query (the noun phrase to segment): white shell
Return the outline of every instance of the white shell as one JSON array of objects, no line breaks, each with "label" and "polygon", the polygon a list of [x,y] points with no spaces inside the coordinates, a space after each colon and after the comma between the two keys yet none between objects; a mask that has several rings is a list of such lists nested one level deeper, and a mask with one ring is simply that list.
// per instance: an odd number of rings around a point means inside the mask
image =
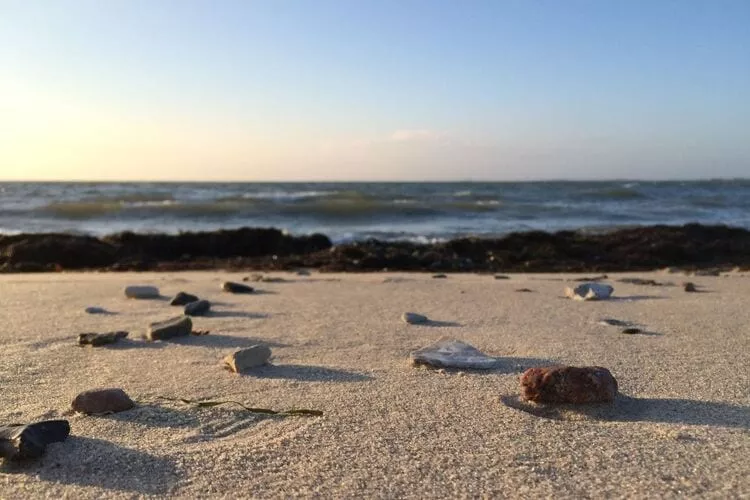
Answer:
[{"label": "white shell", "polygon": [[575,300],[604,300],[610,297],[614,290],[613,286],[597,283],[584,283],[574,288],[566,287],[565,292],[566,296]]},{"label": "white shell", "polygon": [[446,367],[480,369],[489,369],[497,367],[500,361],[499,358],[488,356],[469,344],[453,339],[441,339],[435,343],[411,353],[411,359],[416,364],[426,364],[437,367]]}]

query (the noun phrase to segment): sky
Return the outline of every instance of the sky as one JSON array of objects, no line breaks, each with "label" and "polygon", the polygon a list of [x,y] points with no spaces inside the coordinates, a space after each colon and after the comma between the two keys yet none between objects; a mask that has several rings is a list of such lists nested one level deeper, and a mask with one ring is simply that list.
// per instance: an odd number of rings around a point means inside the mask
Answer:
[{"label": "sky", "polygon": [[457,1],[425,0],[0,0],[0,180],[479,180],[590,179],[627,178],[650,179],[750,177],[750,0],[630,0],[626,1],[576,0]]}]

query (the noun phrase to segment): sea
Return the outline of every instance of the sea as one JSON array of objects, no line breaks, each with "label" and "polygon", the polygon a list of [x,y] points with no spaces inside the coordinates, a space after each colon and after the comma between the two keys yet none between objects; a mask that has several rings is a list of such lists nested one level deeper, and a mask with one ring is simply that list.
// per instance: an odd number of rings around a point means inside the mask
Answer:
[{"label": "sea", "polygon": [[573,229],[587,231],[606,231],[618,228],[660,224],[679,225],[691,222],[737,226],[750,229],[750,179],[653,182],[639,181],[563,182],[345,183],[119,183],[75,182],[56,183],[16,182],[0,183],[0,234],[61,232],[101,236],[122,231],[176,233],[186,231],[207,231],[245,227],[275,227],[296,234],[325,233],[335,242],[370,239],[433,242],[464,236],[498,237],[513,231]]}]

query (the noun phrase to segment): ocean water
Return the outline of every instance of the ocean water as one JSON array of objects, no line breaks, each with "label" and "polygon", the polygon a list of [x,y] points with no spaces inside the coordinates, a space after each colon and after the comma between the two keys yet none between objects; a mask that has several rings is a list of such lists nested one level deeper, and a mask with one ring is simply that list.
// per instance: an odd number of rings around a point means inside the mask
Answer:
[{"label": "ocean water", "polygon": [[750,228],[750,179],[677,182],[649,182],[627,181],[593,182],[429,183],[0,183],[0,233],[43,232],[65,232],[100,235],[127,230],[142,232],[169,232],[211,230],[246,226],[277,227],[296,234],[322,232],[337,242],[375,238],[389,240],[435,241],[467,235],[498,236],[514,231],[576,229],[601,230],[642,225],[688,223],[725,224]]}]

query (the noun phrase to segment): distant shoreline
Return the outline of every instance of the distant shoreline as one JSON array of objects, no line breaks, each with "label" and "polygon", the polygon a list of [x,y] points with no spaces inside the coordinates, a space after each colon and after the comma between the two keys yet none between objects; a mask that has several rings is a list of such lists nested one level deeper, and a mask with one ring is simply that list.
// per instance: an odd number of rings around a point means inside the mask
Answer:
[{"label": "distant shoreline", "polygon": [[591,233],[576,231],[543,232],[539,231],[515,232],[499,238],[460,238],[438,243],[366,240],[336,245],[325,235],[294,236],[275,228],[251,228],[170,234],[119,233],[99,238],[65,233],[31,233],[0,236],[0,272],[47,272],[77,270],[120,271],[166,271],[214,269],[292,270],[307,268],[328,272],[418,271],[425,272],[601,272],[644,271],[667,267],[691,269],[750,267],[750,230],[720,225],[687,224],[680,226],[655,225]]}]

